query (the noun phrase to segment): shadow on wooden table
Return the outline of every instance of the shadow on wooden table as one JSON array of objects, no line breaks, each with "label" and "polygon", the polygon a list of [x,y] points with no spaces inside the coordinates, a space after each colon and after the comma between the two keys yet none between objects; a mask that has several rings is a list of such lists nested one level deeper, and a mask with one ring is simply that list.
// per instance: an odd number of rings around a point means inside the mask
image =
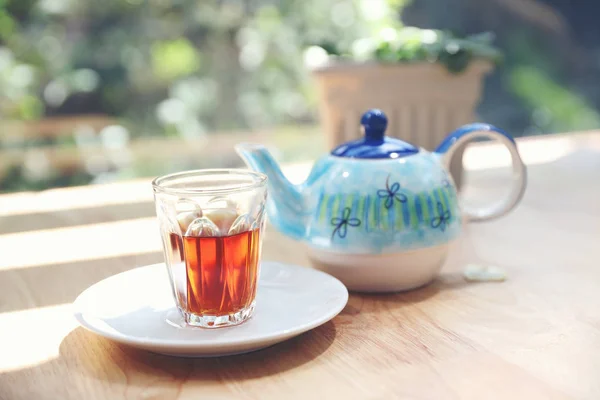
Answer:
[{"label": "shadow on wooden table", "polygon": [[220,382],[230,380],[234,381],[259,378],[267,375],[276,374],[299,367],[316,358],[330,347],[336,336],[335,322],[331,321],[299,336],[262,350],[246,354],[214,358],[182,358],[161,355],[120,345],[93,334],[81,328],[77,328],[64,338],[59,349],[60,356],[58,361],[76,367],[72,373],[85,375],[92,378],[136,386],[149,384],[167,387],[180,384],[184,381],[188,385],[194,381],[211,381]]},{"label": "shadow on wooden table", "polygon": [[[78,261],[63,263],[55,263],[18,269],[8,269],[0,270],[0,282],[11,283],[15,288],[24,281],[27,285],[29,296],[26,297],[27,301],[17,302],[11,300],[7,293],[0,293],[0,312],[7,312],[71,303],[80,293],[93,284],[111,276],[141,266],[161,262],[164,256],[159,251],[132,255]],[[43,293],[43,296],[38,296],[37,293]]]},{"label": "shadow on wooden table", "polygon": [[109,221],[115,221],[148,217],[155,217],[154,205],[153,202],[146,202],[133,203],[102,205],[77,209],[74,211],[70,209],[37,212],[21,213],[13,215],[2,216],[2,223],[0,226],[0,234],[6,234],[33,231],[43,229],[63,228],[88,224],[103,223]]},{"label": "shadow on wooden table", "polygon": [[[339,315],[353,316],[362,313],[379,313],[387,310],[391,311],[405,307],[411,307],[423,302],[430,300],[438,295],[442,296],[446,292],[457,290],[475,285],[486,284],[486,282],[468,282],[457,272],[444,272],[430,283],[420,288],[398,293],[363,293],[351,292],[349,303]],[[363,307],[364,302],[368,302],[368,307]]]}]

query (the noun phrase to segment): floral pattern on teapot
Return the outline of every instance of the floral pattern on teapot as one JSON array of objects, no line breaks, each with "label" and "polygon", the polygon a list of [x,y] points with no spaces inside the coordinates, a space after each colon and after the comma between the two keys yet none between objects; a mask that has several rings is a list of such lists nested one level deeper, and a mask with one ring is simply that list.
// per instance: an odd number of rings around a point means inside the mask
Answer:
[{"label": "floral pattern on teapot", "polygon": [[313,246],[340,251],[350,250],[354,253],[393,252],[433,246],[452,241],[460,232],[461,217],[455,189],[448,175],[434,158],[421,156],[417,154],[405,159],[376,161],[378,168],[366,168],[357,160],[335,158],[318,164],[320,168],[340,170],[330,173],[334,180],[325,180],[311,189],[317,192],[310,197],[318,199],[314,205],[314,212],[308,223],[310,227],[309,241]]}]

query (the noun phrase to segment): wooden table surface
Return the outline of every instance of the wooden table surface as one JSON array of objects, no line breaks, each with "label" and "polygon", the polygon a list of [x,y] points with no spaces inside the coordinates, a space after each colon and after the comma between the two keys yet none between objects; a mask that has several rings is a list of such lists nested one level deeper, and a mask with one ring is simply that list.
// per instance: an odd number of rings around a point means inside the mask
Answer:
[{"label": "wooden table surface", "polygon": [[[583,133],[519,141],[529,168],[529,187],[520,206],[502,220],[466,226],[463,237],[456,243],[441,276],[426,288],[406,293],[383,295],[352,294],[346,308],[335,319],[301,336],[256,353],[213,359],[179,359],[139,351],[115,344],[79,328],[71,314],[71,301],[88,286],[112,274],[161,260],[160,246],[148,180],[106,185],[0,196],[0,399],[283,399],[291,398],[396,399],[600,399],[600,133]],[[500,155],[500,167],[470,169],[465,196],[475,200],[498,195],[509,178]],[[265,236],[264,257],[309,266],[302,247],[272,231]],[[507,270],[508,279],[501,283],[466,283],[459,274],[467,263],[494,264]],[[482,144],[470,154],[488,163],[498,151]]]}]

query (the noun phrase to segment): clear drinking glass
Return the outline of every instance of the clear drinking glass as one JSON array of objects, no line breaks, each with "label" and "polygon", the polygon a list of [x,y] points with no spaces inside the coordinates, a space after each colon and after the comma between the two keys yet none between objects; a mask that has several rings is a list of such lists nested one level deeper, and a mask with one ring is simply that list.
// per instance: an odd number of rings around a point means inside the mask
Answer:
[{"label": "clear drinking glass", "polygon": [[265,206],[267,194],[267,176],[247,170],[227,169],[189,171],[167,175],[153,180],[153,186],[156,210],[160,226],[165,258],[176,304],[188,325],[206,327],[220,327],[240,324],[253,315],[259,273],[263,231],[266,218]]}]

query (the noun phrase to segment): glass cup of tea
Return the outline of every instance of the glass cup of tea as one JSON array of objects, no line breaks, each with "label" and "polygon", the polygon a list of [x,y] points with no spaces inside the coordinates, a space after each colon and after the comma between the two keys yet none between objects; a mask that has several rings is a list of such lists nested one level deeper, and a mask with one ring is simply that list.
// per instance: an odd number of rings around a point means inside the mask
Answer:
[{"label": "glass cup of tea", "polygon": [[238,169],[208,169],[175,173],[157,178],[152,182],[157,216],[159,221],[165,260],[176,305],[188,325],[210,328],[238,325],[251,317],[254,311],[261,256],[262,236],[266,219],[267,177],[261,173]]}]

